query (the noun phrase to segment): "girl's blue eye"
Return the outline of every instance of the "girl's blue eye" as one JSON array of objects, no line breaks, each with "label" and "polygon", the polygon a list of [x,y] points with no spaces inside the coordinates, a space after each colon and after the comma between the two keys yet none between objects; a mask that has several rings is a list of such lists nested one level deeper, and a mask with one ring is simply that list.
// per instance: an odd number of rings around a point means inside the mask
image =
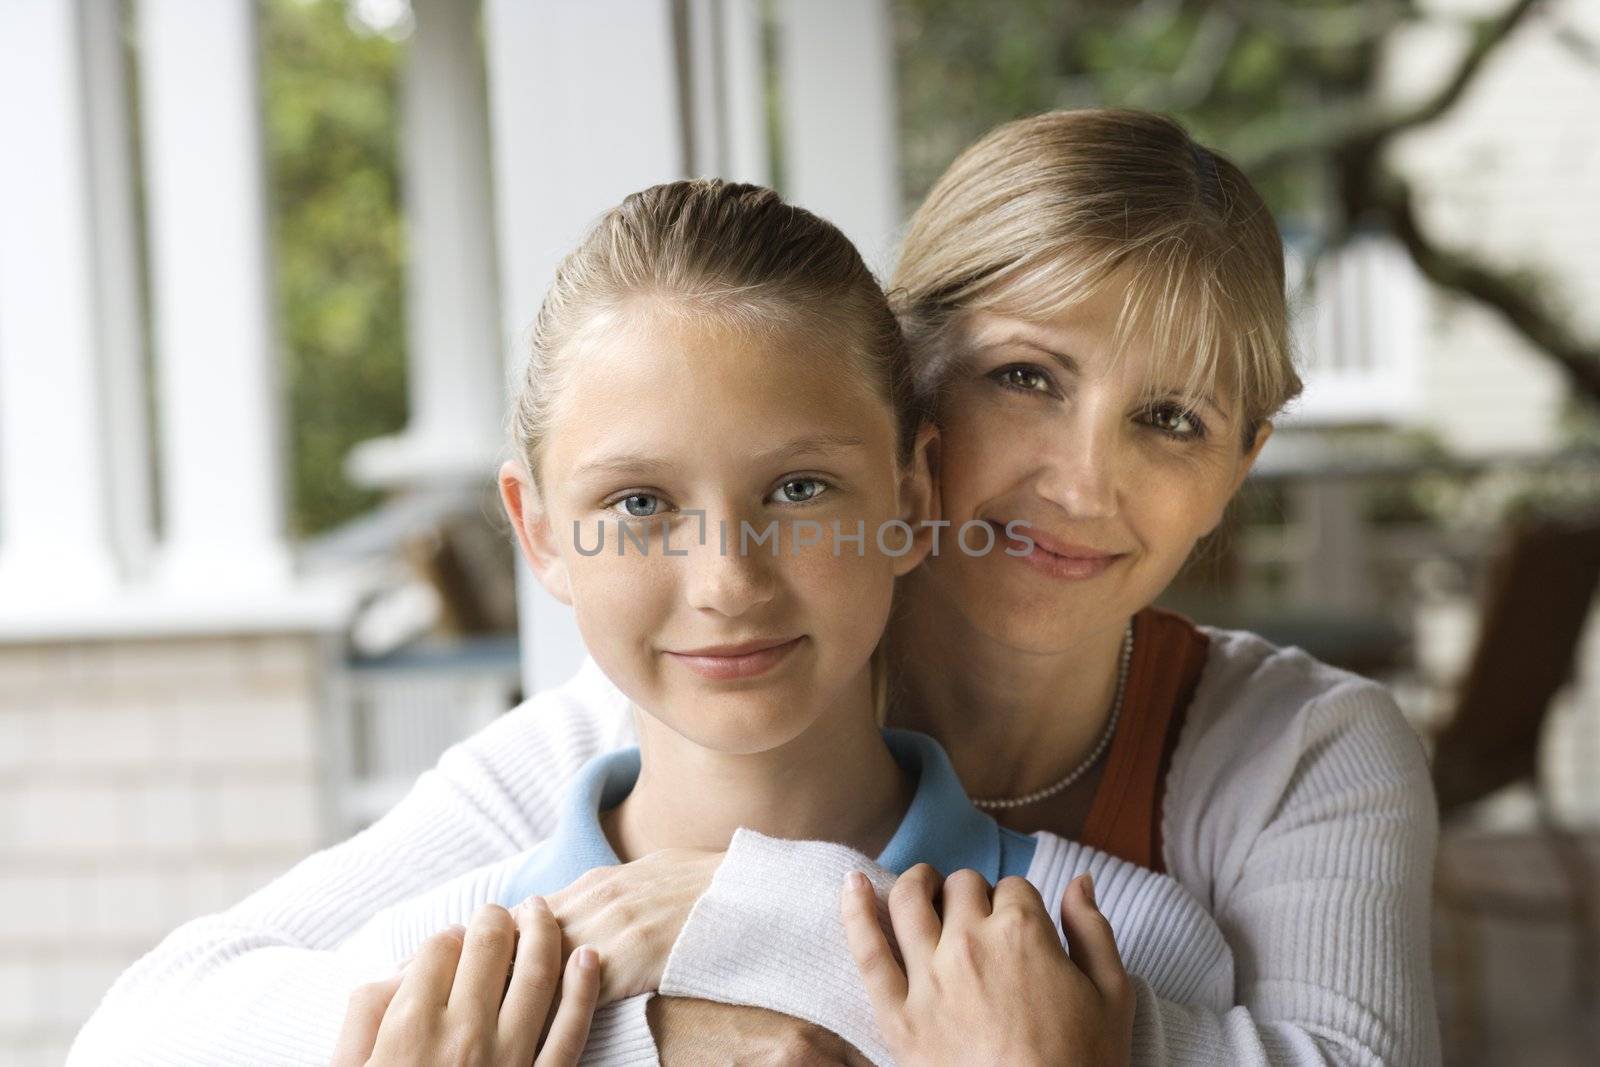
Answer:
[{"label": "girl's blue eye", "polygon": [[631,518],[646,518],[653,517],[659,512],[661,505],[660,498],[653,494],[643,493],[635,493],[627,496],[610,506],[614,509],[621,508],[624,515]]},{"label": "girl's blue eye", "polygon": [[1022,391],[1049,392],[1050,384],[1048,377],[1041,370],[1025,365],[1013,365],[999,369],[992,376],[1004,386]]},{"label": "girl's blue eye", "polygon": [[810,502],[826,491],[827,487],[821,480],[812,478],[801,478],[787,480],[775,490],[772,499],[776,498],[775,502],[789,504],[798,504]]}]

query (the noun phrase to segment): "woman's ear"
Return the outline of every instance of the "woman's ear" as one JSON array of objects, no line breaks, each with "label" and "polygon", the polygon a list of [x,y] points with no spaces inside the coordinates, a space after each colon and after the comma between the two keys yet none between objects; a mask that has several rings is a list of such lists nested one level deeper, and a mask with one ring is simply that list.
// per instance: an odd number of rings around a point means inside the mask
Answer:
[{"label": "woman's ear", "polygon": [[[901,473],[899,484],[900,511],[897,517],[908,524],[913,532],[911,550],[896,558],[896,576],[908,573],[921,563],[931,549],[934,529],[929,524],[941,518],[941,503],[937,481],[940,439],[938,429],[930,422],[924,422],[919,429],[908,465]],[[885,536],[885,544],[898,544],[898,540]]]},{"label": "woman's ear", "polygon": [[526,467],[520,461],[506,461],[499,470],[498,482],[502,504],[515,531],[523,554],[534,574],[549,593],[564,604],[572,605],[571,587],[565,558],[560,552],[546,511]]},{"label": "woman's ear", "polygon": [[1266,442],[1273,432],[1274,426],[1270,420],[1263,420],[1257,428],[1251,445],[1243,457],[1231,487],[1230,498],[1237,492],[1257,460]]},{"label": "woman's ear", "polygon": [[1272,422],[1264,420],[1258,427],[1249,449],[1245,451],[1231,480],[1227,492],[1222,498],[1211,523],[1201,536],[1209,535],[1220,526],[1229,506],[1237,494],[1260,454],[1262,449],[1274,428]]}]

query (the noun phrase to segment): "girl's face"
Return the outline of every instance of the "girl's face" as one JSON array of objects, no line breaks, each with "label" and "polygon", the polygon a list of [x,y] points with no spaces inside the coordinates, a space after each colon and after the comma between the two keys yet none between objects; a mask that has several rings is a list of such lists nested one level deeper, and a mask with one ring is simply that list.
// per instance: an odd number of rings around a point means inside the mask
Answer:
[{"label": "girl's face", "polygon": [[1026,520],[1036,548],[1024,558],[1001,551],[978,557],[943,551],[927,560],[924,574],[978,630],[1011,647],[1044,653],[1068,649],[1084,637],[1120,628],[1167,587],[1202,536],[1216,526],[1272,428],[1263,425],[1250,451],[1243,450],[1243,424],[1226,399],[1187,400],[1176,391],[1185,383],[1152,381],[1150,348],[1135,343],[1114,358],[1112,341],[1124,290],[1109,284],[1093,298],[1046,322],[993,313],[971,313],[958,326],[957,357],[939,404],[941,509],[954,528],[972,520],[987,521],[999,532],[1012,520]]},{"label": "girl's face", "polygon": [[[890,406],[848,375],[848,355],[793,338],[758,340],[716,325],[693,324],[638,308],[624,324],[567,356],[582,361],[567,384],[542,457],[543,510],[521,505],[532,489],[513,464],[502,472],[502,489],[532,563],[546,588],[573,607],[586,646],[607,675],[643,709],[701,746],[729,753],[765,752],[791,741],[829,713],[870,715],[869,659],[886,624],[896,577],[915,567],[927,549],[924,541],[899,558],[880,552],[874,531],[894,518],[917,524],[932,498],[924,452],[933,430],[924,430],[912,468],[902,475],[895,460],[896,430]],[[864,545],[834,538],[835,526],[848,538],[864,527]],[[897,553],[904,540],[891,528],[883,543]]]}]

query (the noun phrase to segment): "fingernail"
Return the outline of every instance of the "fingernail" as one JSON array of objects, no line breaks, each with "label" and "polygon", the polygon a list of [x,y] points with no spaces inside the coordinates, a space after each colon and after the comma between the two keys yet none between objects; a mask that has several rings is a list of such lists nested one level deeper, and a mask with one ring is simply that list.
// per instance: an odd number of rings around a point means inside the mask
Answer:
[{"label": "fingernail", "polygon": [[597,967],[598,961],[596,951],[590,946],[580,946],[576,951],[578,967],[584,971],[592,971]]},{"label": "fingernail", "polygon": [[446,931],[464,936],[466,932],[466,927],[463,925],[458,923],[456,924],[451,924]]},{"label": "fingernail", "polygon": [[1090,905],[1098,910],[1092,874],[1086,872],[1082,877],[1084,893]]},{"label": "fingernail", "polygon": [[865,875],[859,871],[852,871],[847,874],[846,882],[849,889],[858,892],[869,888],[869,883]]}]

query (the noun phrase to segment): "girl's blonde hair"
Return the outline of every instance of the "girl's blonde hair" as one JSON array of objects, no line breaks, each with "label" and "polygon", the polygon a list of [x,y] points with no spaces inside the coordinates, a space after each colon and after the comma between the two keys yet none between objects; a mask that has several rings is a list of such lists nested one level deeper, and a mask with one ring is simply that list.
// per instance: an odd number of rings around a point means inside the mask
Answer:
[{"label": "girl's blonde hair", "polygon": [[[560,265],[534,325],[530,355],[516,392],[510,425],[513,445],[539,492],[543,491],[540,466],[544,446],[586,339],[624,324],[629,308],[711,324],[759,336],[801,332],[820,342],[811,349],[846,356],[818,366],[819,373],[843,373],[854,383],[865,384],[890,405],[898,427],[898,461],[908,463],[922,417],[903,333],[883,291],[851,242],[830,222],[781,200],[771,189],[711,179],[668,182],[633,194],[603,216]],[[885,659],[881,640],[872,660],[872,684],[879,723],[884,718]]]},{"label": "girl's blonde hair", "polygon": [[529,356],[513,407],[510,435],[537,486],[542,448],[563,395],[566,377],[580,361],[567,357],[590,332],[619,324],[630,306],[764,336],[802,330],[822,343],[816,347],[852,357],[817,369],[846,375],[873,388],[891,407],[898,424],[902,461],[908,458],[920,418],[904,336],[881,288],[851,242],[832,223],[784,201],[771,189],[713,179],[668,182],[633,194],[603,216],[560,265],[535,322]]},{"label": "girl's blonde hair", "polygon": [[963,152],[940,178],[912,219],[890,294],[911,341],[919,396],[935,397],[955,360],[952,326],[965,311],[996,310],[1047,320],[1116,279],[1129,280],[1114,344],[1119,351],[1134,337],[1149,345],[1160,378],[1181,381],[1189,396],[1226,389],[1243,420],[1243,442],[1249,448],[1260,426],[1301,391],[1289,344],[1282,242],[1271,213],[1243,173],[1229,161],[1192,140],[1179,124],[1161,115],[1129,110],[1093,109],[1050,112],[1002,125]]}]

